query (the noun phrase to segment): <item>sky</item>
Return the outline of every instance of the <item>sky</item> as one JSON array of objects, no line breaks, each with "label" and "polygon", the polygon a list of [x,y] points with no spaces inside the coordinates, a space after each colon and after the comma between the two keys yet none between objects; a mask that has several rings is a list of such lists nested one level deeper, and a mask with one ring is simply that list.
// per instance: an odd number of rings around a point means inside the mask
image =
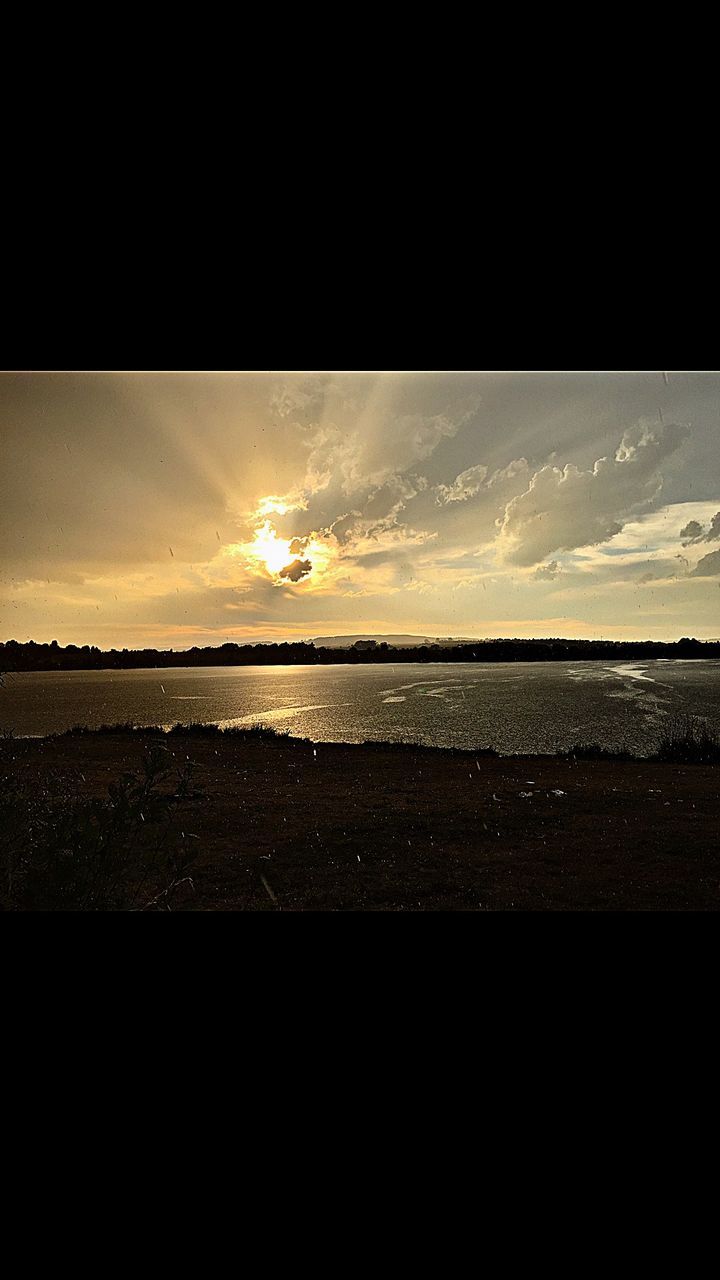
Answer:
[{"label": "sky", "polygon": [[720,622],[720,371],[0,371],[0,638],[122,648],[153,646],[172,648],[356,634],[410,634],[433,637],[719,638]]}]

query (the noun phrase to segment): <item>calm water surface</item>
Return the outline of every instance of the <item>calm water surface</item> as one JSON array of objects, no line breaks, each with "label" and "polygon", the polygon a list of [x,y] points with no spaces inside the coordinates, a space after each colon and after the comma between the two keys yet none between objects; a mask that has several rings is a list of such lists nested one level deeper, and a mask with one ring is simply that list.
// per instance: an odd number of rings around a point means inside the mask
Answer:
[{"label": "calm water surface", "polygon": [[641,752],[652,750],[668,718],[681,712],[704,717],[720,732],[720,662],[674,662],[513,664],[432,664],[283,668],[220,668],[11,675],[0,693],[0,728],[11,728],[20,736],[42,736],[80,725],[96,728],[106,724],[171,725],[177,723],[217,723],[224,727],[263,723],[317,741],[412,740],[430,745],[496,749],[504,753],[547,753],[589,742]]}]

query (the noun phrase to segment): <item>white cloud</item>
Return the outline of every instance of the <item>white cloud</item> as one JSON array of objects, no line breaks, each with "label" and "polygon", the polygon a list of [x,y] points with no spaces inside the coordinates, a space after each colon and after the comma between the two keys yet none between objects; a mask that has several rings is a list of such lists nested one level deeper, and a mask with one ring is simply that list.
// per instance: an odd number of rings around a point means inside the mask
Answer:
[{"label": "white cloud", "polygon": [[488,488],[493,488],[506,483],[516,481],[518,477],[527,475],[529,471],[529,465],[527,459],[521,458],[511,462],[508,466],[495,472],[488,482]]},{"label": "white cloud", "polygon": [[541,562],[555,551],[569,551],[606,542],[620,533],[627,521],[653,504],[662,490],[661,464],[677,452],[690,433],[688,428],[676,425],[652,426],[642,424],[625,434],[613,458],[605,457],[598,460],[593,469],[584,471],[571,464],[562,469],[547,465],[534,475],[527,490],[508,504],[501,526],[501,545],[506,559],[511,563],[530,566]]},{"label": "white cloud", "polygon": [[283,387],[276,389],[273,398],[273,411],[283,418],[294,414],[293,424],[298,433],[298,446],[306,451],[305,479],[287,499],[275,499],[296,510],[301,497],[305,504],[318,495],[333,495],[337,499],[359,499],[429,459],[443,442],[453,439],[473,415],[477,406],[464,404],[439,414],[399,414],[393,404],[382,399],[379,392],[361,411],[354,402],[339,398],[334,384],[326,384],[319,395],[316,388],[307,391]]},{"label": "white cloud", "polygon": [[[350,497],[381,486],[393,477],[430,458],[443,441],[453,438],[458,432],[466,419],[466,415],[456,418],[442,414],[429,417],[419,415],[389,416],[376,422],[369,428],[346,435],[335,436],[315,447],[312,457],[313,466],[325,475],[330,471],[339,477],[343,494]],[[323,457],[325,465],[320,464]]]},{"label": "white cloud", "polygon": [[478,495],[488,476],[488,467],[479,464],[465,471],[450,485],[443,484],[438,486],[435,491],[438,504],[443,505],[450,503],[465,502]]}]

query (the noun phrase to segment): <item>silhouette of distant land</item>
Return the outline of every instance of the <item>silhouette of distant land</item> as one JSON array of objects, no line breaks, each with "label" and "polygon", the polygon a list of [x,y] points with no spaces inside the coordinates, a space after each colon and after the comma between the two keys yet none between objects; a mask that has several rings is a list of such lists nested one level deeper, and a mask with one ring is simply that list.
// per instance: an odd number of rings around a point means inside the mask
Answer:
[{"label": "silhouette of distant land", "polygon": [[243,645],[228,643],[219,647],[195,648],[185,651],[149,649],[103,651],[95,647],[61,646],[55,641],[50,644],[20,643],[13,640],[0,644],[0,672],[81,671],[212,667],[346,665],[420,663],[488,663],[684,659],[720,659],[720,640],[703,642],[687,637],[675,643],[649,641],[627,642],[552,639],[542,640],[488,640],[464,643],[448,642],[448,646],[429,643],[403,648],[372,640],[360,640],[350,648],[317,647],[314,643],[294,643]]},{"label": "silhouette of distant land", "polygon": [[470,645],[474,643],[472,639],[467,637],[456,638],[452,637],[433,638],[411,635],[376,635],[366,633],[353,635],[326,637],[316,637],[310,642],[318,648],[345,649],[351,648],[358,644],[374,644],[379,645],[386,642],[391,648],[414,648],[437,644],[441,647],[455,647],[459,645]]}]

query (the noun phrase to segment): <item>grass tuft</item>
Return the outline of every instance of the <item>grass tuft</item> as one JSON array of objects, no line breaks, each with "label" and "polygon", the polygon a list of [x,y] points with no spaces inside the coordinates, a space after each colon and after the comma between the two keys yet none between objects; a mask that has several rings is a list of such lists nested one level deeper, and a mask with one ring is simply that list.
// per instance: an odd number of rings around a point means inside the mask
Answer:
[{"label": "grass tuft", "polygon": [[167,748],[157,744],[147,750],[136,773],[126,773],[110,785],[104,799],[89,798],[77,784],[52,772],[45,776],[40,787],[13,773],[0,778],[0,911],[87,912],[169,910],[182,886],[192,888],[190,871],[199,854],[199,846],[182,831],[173,809],[177,801],[199,798],[190,764],[177,768]]},{"label": "grass tuft", "polygon": [[656,762],[690,764],[720,764],[720,739],[711,730],[707,722],[703,719],[689,715],[681,715],[672,719],[669,723],[653,758]]}]

